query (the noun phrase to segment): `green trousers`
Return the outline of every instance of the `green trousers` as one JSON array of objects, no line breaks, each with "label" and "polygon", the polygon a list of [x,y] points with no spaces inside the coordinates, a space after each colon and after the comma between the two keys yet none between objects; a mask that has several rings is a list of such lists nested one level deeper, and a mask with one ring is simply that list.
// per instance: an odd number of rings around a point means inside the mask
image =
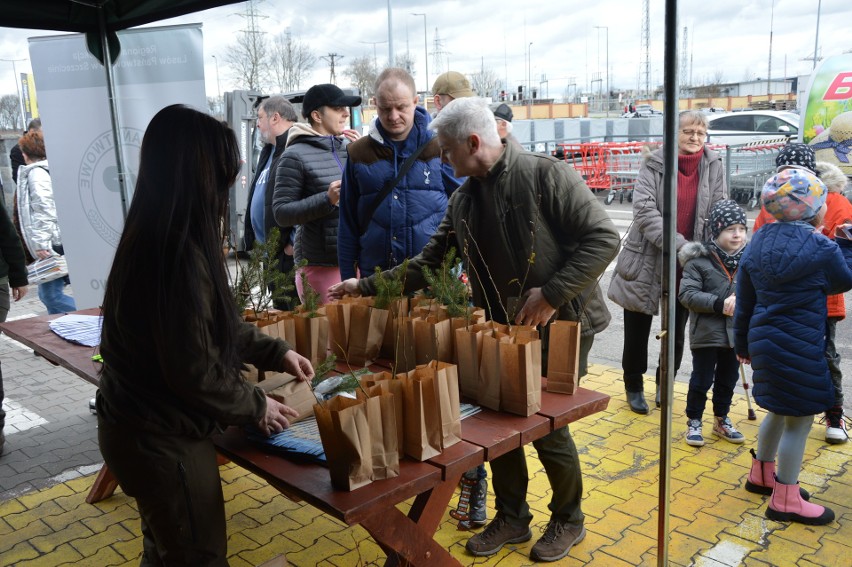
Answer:
[{"label": "green trousers", "polygon": [[[549,507],[552,519],[579,525],[583,523],[584,517],[581,508],[581,500],[583,488],[579,456],[568,427],[565,426],[534,442],[533,445],[544,468],[552,489],[552,496]],[[531,524],[532,516],[526,500],[529,478],[524,448],[520,447],[491,461],[492,485],[496,498],[495,504],[497,511],[510,525],[525,526]],[[595,336],[581,337],[579,369],[579,375],[584,376],[587,370],[588,356]]]},{"label": "green trousers", "polygon": [[109,423],[98,417],[98,432],[100,449],[107,465],[126,494],[136,499],[140,515],[143,538],[142,566],[217,566],[227,566],[227,538],[224,502],[215,449],[210,440],[145,434]]}]

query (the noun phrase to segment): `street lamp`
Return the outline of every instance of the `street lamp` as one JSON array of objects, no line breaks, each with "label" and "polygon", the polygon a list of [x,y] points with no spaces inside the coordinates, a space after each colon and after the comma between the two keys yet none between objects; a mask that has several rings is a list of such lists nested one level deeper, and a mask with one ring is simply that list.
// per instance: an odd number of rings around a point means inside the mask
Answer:
[{"label": "street lamp", "polygon": [[531,71],[532,67],[531,60],[531,47],[534,42],[529,42],[528,49],[528,67],[527,86],[528,108],[529,106],[528,118],[532,120],[532,103],[531,80]]},{"label": "street lamp", "polygon": [[214,60],[216,72],[217,90],[217,104],[220,115],[223,114],[221,91],[219,77],[218,60],[215,54],[211,56]]},{"label": "street lamp", "polygon": [[426,87],[425,86],[424,92],[429,92],[428,53],[427,28],[427,19],[425,13],[411,13],[411,15],[422,16],[424,20],[424,55]]},{"label": "street lamp", "polygon": [[0,59],[0,61],[12,63],[13,71],[13,78],[16,84],[16,93],[19,98],[19,110],[21,118],[22,129],[26,129],[26,120],[23,103],[23,96],[22,87],[19,89],[19,77],[17,73],[15,63],[26,61],[26,59]]},{"label": "street lamp", "polygon": [[608,117],[609,109],[610,86],[609,81],[609,70],[608,49],[609,45],[608,40],[608,26],[593,26],[597,29],[605,29],[606,35],[606,90],[607,94],[606,101],[607,101],[606,108],[606,114]]}]

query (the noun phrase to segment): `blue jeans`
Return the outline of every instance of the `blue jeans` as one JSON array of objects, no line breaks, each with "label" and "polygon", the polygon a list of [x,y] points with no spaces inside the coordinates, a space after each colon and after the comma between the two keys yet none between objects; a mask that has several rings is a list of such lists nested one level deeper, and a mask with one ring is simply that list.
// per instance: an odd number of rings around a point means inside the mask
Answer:
[{"label": "blue jeans", "polygon": [[38,296],[47,309],[48,314],[55,314],[71,312],[76,310],[76,305],[74,299],[64,293],[64,288],[66,284],[64,278],[59,278],[52,281],[44,283],[38,285]]}]

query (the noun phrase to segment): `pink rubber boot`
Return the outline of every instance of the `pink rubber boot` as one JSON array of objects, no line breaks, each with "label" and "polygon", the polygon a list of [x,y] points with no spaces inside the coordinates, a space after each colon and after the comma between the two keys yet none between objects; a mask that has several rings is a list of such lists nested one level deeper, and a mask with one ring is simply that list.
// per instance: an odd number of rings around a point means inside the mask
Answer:
[{"label": "pink rubber boot", "polygon": [[786,485],[781,483],[776,480],[775,485],[765,516],[775,521],[794,522],[810,525],[824,525],[834,521],[835,513],[829,508],[814,504],[802,499],[798,484]]},{"label": "pink rubber boot", "polygon": [[[775,485],[775,461],[761,461],[757,459],[754,449],[750,449],[752,457],[752,465],[745,487],[747,491],[758,494],[769,495],[773,493],[773,489]],[[801,497],[805,500],[810,500],[810,495],[805,489],[800,488]]]}]

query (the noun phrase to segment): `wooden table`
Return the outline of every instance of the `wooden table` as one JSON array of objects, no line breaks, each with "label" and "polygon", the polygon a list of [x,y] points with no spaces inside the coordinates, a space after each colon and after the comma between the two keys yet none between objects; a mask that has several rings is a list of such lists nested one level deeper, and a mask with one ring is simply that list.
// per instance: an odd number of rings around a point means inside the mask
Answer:
[{"label": "wooden table", "polygon": [[[265,480],[284,495],[296,501],[304,501],[349,525],[361,524],[388,555],[387,565],[410,563],[414,565],[461,565],[433,539],[463,473],[471,468],[525,445],[571,422],[605,409],[609,401],[608,395],[580,388],[573,396],[542,391],[542,408],[538,413],[525,417],[485,410],[462,421],[462,441],[427,462],[401,461],[399,477],[382,480],[349,492],[332,489],[328,469],[314,464],[297,463],[264,451],[248,441],[243,430],[233,427],[212,439],[219,454]],[[48,360],[65,368],[91,383],[98,384],[98,365],[90,360],[96,349],[79,346],[60,338],[49,330],[47,322],[60,315],[52,315],[1,323],[0,329],[14,339],[30,347]],[[104,465],[86,501],[92,503],[111,495],[117,483]],[[407,515],[396,506],[412,497],[413,503]],[[78,312],[84,314],[98,314],[97,308]]]}]

